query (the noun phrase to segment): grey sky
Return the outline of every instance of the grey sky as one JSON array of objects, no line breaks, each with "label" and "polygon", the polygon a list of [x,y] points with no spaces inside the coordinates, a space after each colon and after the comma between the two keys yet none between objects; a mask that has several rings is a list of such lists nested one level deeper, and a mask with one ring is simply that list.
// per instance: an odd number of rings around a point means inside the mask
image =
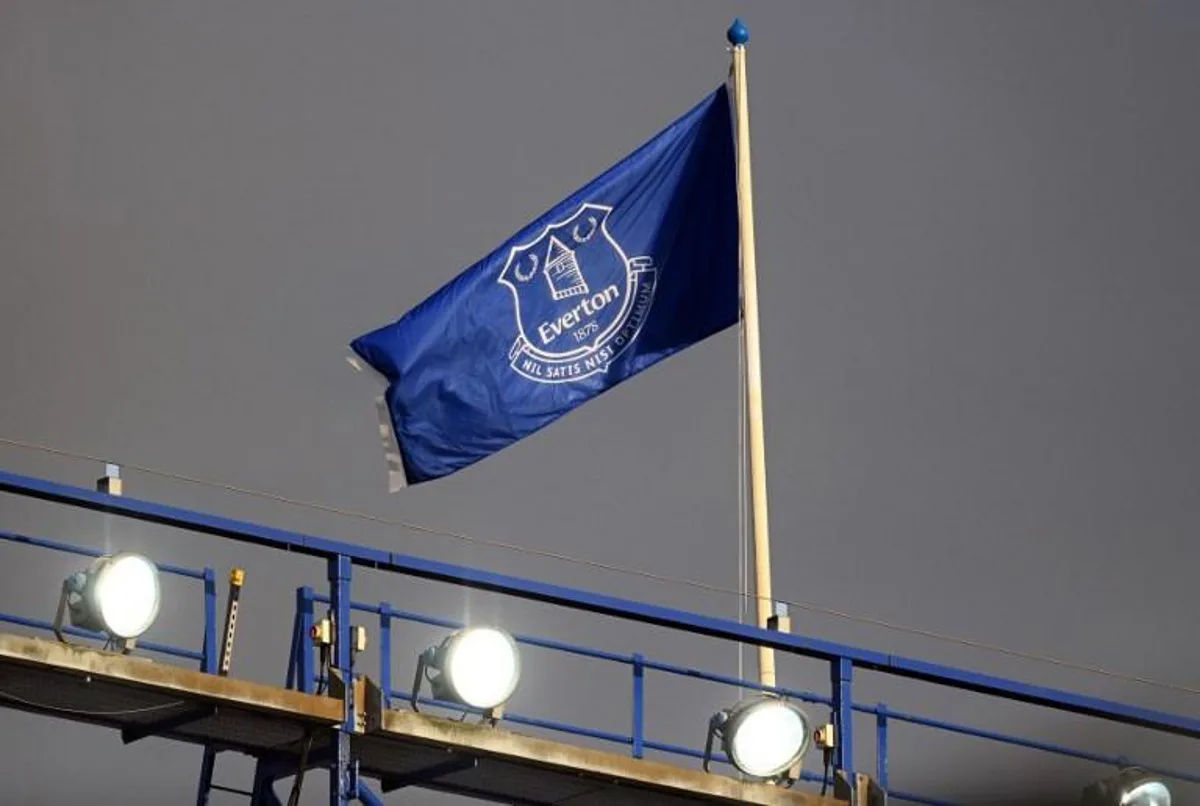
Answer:
[{"label": "grey sky", "polygon": [[[371,400],[375,389],[342,361],[347,340],[398,316],[539,213],[635,147],[725,79],[724,29],[735,12],[747,20],[774,559],[780,597],[1195,687],[1200,654],[1194,635],[1199,453],[1200,158],[1200,7],[1193,3],[495,2],[62,3],[7,1],[0,14],[0,434],[531,547],[736,588],[737,339],[732,330],[674,358],[508,450],[450,478],[388,496]],[[200,751],[155,741],[124,749],[115,734],[2,712],[4,804],[51,804],[99,791],[99,803],[169,803],[192,798]],[[71,513],[0,497],[0,526],[98,545],[138,546],[169,562],[249,569],[236,674],[281,682],[294,586],[323,580],[319,565],[189,536]],[[129,473],[130,494],[733,617],[733,598],[327,516]],[[355,595],[453,616],[486,614],[515,628],[735,672],[734,649],[377,575],[364,578]],[[1019,786],[1022,773],[1070,794],[1100,770],[909,730],[894,738],[893,780],[907,789],[964,799]],[[856,694],[900,707],[1178,765],[1194,764],[1194,746],[863,676]],[[1196,697],[800,612],[798,630],[1193,714]],[[624,671],[531,662],[520,709],[615,730],[627,729]],[[69,559],[0,546],[0,609],[49,619]],[[731,693],[651,680],[650,731],[665,740],[698,745],[707,715]],[[101,468],[4,448],[0,466],[87,485]],[[188,588],[170,602],[155,635],[194,644],[200,594]],[[781,660],[781,682],[823,689],[823,668]],[[249,768],[223,759],[219,779],[247,784]],[[394,801],[430,805],[451,799],[418,792]],[[413,655],[433,635],[413,633]],[[306,802],[322,802],[315,776]],[[859,763],[873,759],[864,733]]]}]

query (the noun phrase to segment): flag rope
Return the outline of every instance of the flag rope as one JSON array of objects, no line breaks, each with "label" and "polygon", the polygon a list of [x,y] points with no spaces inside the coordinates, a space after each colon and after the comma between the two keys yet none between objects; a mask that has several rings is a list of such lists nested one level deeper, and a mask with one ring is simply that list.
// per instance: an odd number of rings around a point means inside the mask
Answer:
[{"label": "flag rope", "polygon": [[[738,504],[738,621],[743,624],[748,614],[749,574],[749,543],[748,514],[746,490],[746,470],[748,459],[746,439],[745,348],[745,331],[740,315],[737,327],[739,340],[737,377],[738,407],[738,427],[737,448],[738,484],[737,492]],[[744,679],[744,644],[739,643],[737,647],[738,669],[738,679]]]},{"label": "flag rope", "polygon": [[[133,463],[117,463],[123,468],[150,475],[335,515],[404,529],[427,535],[450,538],[471,544],[506,550],[582,566],[640,577],[658,582],[683,586],[711,593],[739,596],[739,592],[722,586],[588,559],[489,539],[472,537],[463,533],[396,520],[320,503],[301,500],[274,493],[213,481]],[[1192,695],[1200,695],[1200,689],[1146,677],[1128,674],[1089,664],[1078,663],[1036,653],[1031,653],[924,629],[902,625],[873,617],[858,615],[810,603],[776,598],[775,600],[796,609],[888,630],[1067,669]],[[103,464],[114,460],[26,441],[0,437],[0,444],[66,458]],[[757,598],[751,594],[745,594],[747,600]]]}]

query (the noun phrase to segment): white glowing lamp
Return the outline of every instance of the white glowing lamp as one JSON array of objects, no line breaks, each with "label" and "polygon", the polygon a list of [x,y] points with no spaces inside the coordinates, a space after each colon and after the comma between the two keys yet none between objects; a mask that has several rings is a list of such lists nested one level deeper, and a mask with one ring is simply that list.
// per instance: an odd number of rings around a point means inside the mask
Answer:
[{"label": "white glowing lamp", "polygon": [[55,623],[56,632],[63,641],[62,622],[66,611],[73,626],[104,633],[126,645],[148,630],[157,616],[162,599],[157,566],[144,555],[133,553],[120,553],[98,558],[86,570],[73,574],[64,581],[58,616]]},{"label": "white glowing lamp", "polygon": [[518,647],[511,635],[500,629],[484,626],[472,626],[455,631],[439,644],[426,650],[421,656],[413,691],[413,705],[416,706],[417,693],[423,677],[429,681],[435,699],[457,703],[495,715],[512,696],[520,680],[521,667]]},{"label": "white glowing lamp", "polygon": [[719,737],[725,754],[736,768],[747,776],[767,780],[787,777],[803,758],[810,746],[810,724],[807,715],[795,705],[776,697],[762,696],[742,700],[731,708],[715,715],[710,722],[710,732],[705,754],[705,769],[711,756],[713,739]]}]

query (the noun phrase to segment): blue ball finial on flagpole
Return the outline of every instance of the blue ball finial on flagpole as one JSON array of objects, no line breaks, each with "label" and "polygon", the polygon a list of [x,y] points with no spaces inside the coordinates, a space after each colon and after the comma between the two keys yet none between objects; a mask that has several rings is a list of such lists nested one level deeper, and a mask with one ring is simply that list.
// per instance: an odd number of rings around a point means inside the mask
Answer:
[{"label": "blue ball finial on flagpole", "polygon": [[749,31],[745,24],[739,18],[735,18],[726,33],[728,42],[732,45],[737,46],[745,45],[749,40]]}]

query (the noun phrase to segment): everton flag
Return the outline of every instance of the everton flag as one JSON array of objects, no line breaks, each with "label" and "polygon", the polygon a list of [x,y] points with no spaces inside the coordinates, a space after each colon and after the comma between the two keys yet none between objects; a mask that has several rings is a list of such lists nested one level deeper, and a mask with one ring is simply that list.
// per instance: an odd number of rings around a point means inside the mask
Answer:
[{"label": "everton flag", "polygon": [[644,145],[528,225],[395,322],[353,340],[351,350],[387,380],[379,412],[394,474],[402,473],[404,483],[415,484],[448,475],[498,451],[562,417],[576,407],[661,360],[735,323],[740,315],[736,168],[730,105],[724,85]]}]

